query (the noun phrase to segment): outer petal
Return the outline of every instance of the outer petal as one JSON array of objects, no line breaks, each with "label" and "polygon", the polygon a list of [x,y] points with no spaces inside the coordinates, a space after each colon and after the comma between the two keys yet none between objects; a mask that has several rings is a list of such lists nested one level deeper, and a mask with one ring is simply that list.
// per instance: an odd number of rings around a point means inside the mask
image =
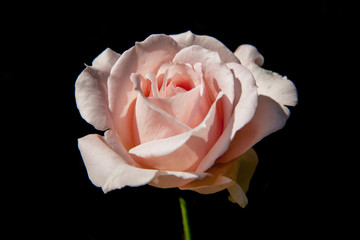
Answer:
[{"label": "outer petal", "polygon": [[[245,44],[238,47],[236,51],[235,50],[235,55],[240,59],[241,63],[245,66],[251,71],[255,78],[257,86],[259,87],[258,90],[259,95],[267,96],[273,99],[282,105],[295,106],[297,103],[297,93],[296,88],[293,83],[286,78],[281,76],[274,72],[266,70],[260,67],[263,64],[264,60],[263,56],[260,54],[254,46]],[[285,111],[289,114],[288,108],[283,107]]]},{"label": "outer petal", "polygon": [[285,77],[283,77],[276,73],[271,71],[266,70],[260,67],[254,63],[248,65],[248,69],[251,71],[255,78],[256,82],[258,86],[258,94],[261,95],[267,96],[273,99],[277,102],[282,105],[295,106],[298,100],[297,95],[297,91],[295,85]]},{"label": "outer petal", "polygon": [[[237,63],[227,63],[228,67],[233,71],[235,78],[235,103],[237,103],[234,109],[231,117],[221,136],[213,147],[204,158],[198,167],[196,171],[199,172],[204,172],[216,162],[214,161],[222,161],[224,157],[220,157],[228,150],[229,146],[233,145],[232,141],[236,135],[237,131],[243,127],[253,118],[258,102],[257,87],[256,89],[255,81],[250,72],[244,67]],[[235,156],[231,155],[232,159],[226,158],[225,161],[229,161],[240,155],[240,154],[245,152],[245,151]]]},{"label": "outer petal", "polygon": [[193,45],[198,45],[215,52],[218,52],[222,61],[226,63],[231,62],[240,62],[237,58],[226,46],[216,39],[212,37],[204,35],[196,35],[194,34],[190,31],[187,32],[175,35],[169,35],[178,42],[186,47]]},{"label": "outer petal", "polygon": [[284,126],[286,122],[288,117],[286,113],[281,106],[277,102],[270,98],[265,96],[259,96],[258,105],[255,114],[253,118],[250,122],[237,132],[234,138],[225,154],[220,157],[216,162],[225,162],[230,161],[233,159],[249,150],[249,149],[263,138],[268,135],[280,129]]},{"label": "outer petal", "polygon": [[228,189],[232,197],[240,206],[244,207],[247,203],[247,199],[245,194],[248,189],[252,176],[256,168],[258,161],[257,156],[254,150],[250,148],[250,150],[236,159],[230,162],[224,164],[220,163],[215,164],[214,166],[207,171],[212,176],[208,176],[203,179],[196,180],[189,183],[179,188],[184,190],[187,189],[199,192],[199,193],[206,194],[214,193],[226,189]]},{"label": "outer petal", "polygon": [[118,148],[116,152],[108,145],[108,140],[113,141],[111,134],[107,130],[105,138],[99,135],[95,134],[88,135],[78,140],[78,145],[86,167],[89,177],[93,184],[102,188],[104,192],[122,188],[126,186],[141,186],[149,183],[152,185],[165,188],[170,187],[177,187],[196,179],[201,179],[209,174],[203,173],[180,172],[172,171],[161,171],[148,169],[144,169],[130,165],[132,161],[130,155],[122,148]]},{"label": "outer petal", "polygon": [[111,149],[102,136],[95,134],[91,134],[79,139],[78,141],[78,145],[90,179],[94,185],[102,187],[104,192],[107,192],[114,189],[126,186],[140,186],[149,183],[156,175],[157,171],[138,168],[132,166],[127,163],[126,159],[130,157],[127,152],[116,153]]},{"label": "outer petal", "polygon": [[262,66],[264,62],[264,58],[263,57],[254,46],[248,44],[245,44],[241,45],[235,50],[234,55],[239,59],[240,59],[242,66],[243,64],[246,68],[250,63],[255,63],[259,66]]},{"label": "outer petal", "polygon": [[117,133],[119,137],[127,150],[135,145],[133,129],[132,125],[134,120],[135,100],[137,96],[137,92],[133,88],[133,84],[130,80],[130,75],[133,73],[137,73],[143,76],[149,73],[156,74],[160,66],[171,61],[175,55],[181,48],[171,37],[164,35],[152,35],[145,40],[145,41],[138,43],[132,48],[122,54],[112,69],[108,82],[109,94],[109,107],[116,125]]},{"label": "outer petal", "polygon": [[75,94],[77,106],[82,117],[89,123],[99,130],[104,130],[111,127],[112,121],[109,113],[108,104],[107,81],[111,69],[114,64],[121,55],[108,48],[93,60],[92,66],[87,66],[83,72],[77,78],[75,86]]},{"label": "outer petal", "polygon": [[176,135],[172,137],[151,141],[137,146],[129,150],[129,152],[135,160],[138,163],[144,167],[149,168],[153,168],[162,170],[183,171],[194,171],[199,163],[212,147],[219,137],[222,131],[222,122],[219,116],[218,111],[220,107],[220,101],[224,96],[221,92],[215,102],[210,109],[209,112],[205,118],[198,126],[191,130],[182,134]]}]

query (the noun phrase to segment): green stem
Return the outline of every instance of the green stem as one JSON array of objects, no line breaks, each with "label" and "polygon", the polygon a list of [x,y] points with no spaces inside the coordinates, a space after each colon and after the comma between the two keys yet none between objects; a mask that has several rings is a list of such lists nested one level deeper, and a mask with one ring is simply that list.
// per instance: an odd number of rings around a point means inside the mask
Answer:
[{"label": "green stem", "polygon": [[181,208],[182,220],[184,232],[184,239],[187,240],[191,240],[191,234],[189,221],[187,208],[186,203],[186,201],[181,197],[179,197],[180,207]]}]

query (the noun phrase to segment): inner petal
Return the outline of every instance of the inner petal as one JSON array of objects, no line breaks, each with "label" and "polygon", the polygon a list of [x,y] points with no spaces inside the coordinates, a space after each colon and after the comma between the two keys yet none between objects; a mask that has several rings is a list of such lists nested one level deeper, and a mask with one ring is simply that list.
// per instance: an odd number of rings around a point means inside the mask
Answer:
[{"label": "inner petal", "polygon": [[201,81],[198,77],[193,68],[190,64],[180,63],[176,63],[176,64],[168,68],[163,78],[163,82],[160,91],[161,96],[165,97],[169,97],[174,95],[175,93],[180,91],[174,91],[174,89],[179,88],[183,89],[185,91],[189,91],[195,87],[199,85],[200,85]]},{"label": "inner petal", "polygon": [[138,144],[153,140],[158,139],[164,138],[180,134],[191,130],[191,128],[174,117],[148,100],[152,97],[145,97],[140,87],[141,85],[141,80],[144,78],[139,74],[134,73],[129,77],[134,84],[135,91],[139,93],[135,105],[135,117],[134,121],[137,131],[136,143]]},{"label": "inner petal", "polygon": [[185,91],[172,96],[163,98],[151,97],[148,98],[148,101],[171,115],[175,118],[183,123],[188,125],[189,122],[192,118],[199,107],[201,97],[200,92],[201,87],[199,86],[188,91]]}]

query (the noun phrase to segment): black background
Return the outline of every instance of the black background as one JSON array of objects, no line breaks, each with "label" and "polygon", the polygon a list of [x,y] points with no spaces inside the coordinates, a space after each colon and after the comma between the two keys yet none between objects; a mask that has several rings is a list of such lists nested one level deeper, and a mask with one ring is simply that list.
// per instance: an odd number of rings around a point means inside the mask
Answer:
[{"label": "black background", "polygon": [[[349,220],[356,212],[350,205],[352,192],[357,189],[348,186],[355,181],[350,171],[355,158],[347,155],[351,140],[343,135],[345,128],[352,125],[349,115],[356,113],[356,109],[349,106],[357,98],[352,92],[358,79],[349,73],[355,61],[360,8],[356,1],[324,1],[233,2],[229,1],[209,2],[126,3],[93,3],[66,5],[59,4],[22,6],[21,12],[15,5],[10,15],[2,17],[3,33],[1,76],[4,85],[5,138],[12,157],[4,161],[4,185],[10,188],[4,191],[10,211],[7,221],[17,229],[13,235],[38,236],[53,240],[56,236],[80,239],[183,239],[178,196],[184,197],[188,203],[193,239],[255,239],[259,236],[293,239],[298,236],[307,237],[342,236],[344,240],[354,226]],[[159,189],[147,186],[117,190],[106,194],[91,184],[77,147],[78,138],[97,131],[81,119],[75,104],[74,85],[76,78],[84,68],[84,63],[88,64],[107,47],[121,53],[153,33],[177,34],[188,30],[217,38],[233,51],[241,44],[248,43],[256,46],[265,58],[264,68],[286,75],[298,86],[299,104],[291,110],[291,116],[285,128],[264,139],[254,147],[259,157],[259,163],[248,192],[249,205],[244,209],[228,201],[226,191],[208,195],[174,189]],[[12,97],[5,97],[8,92]]]}]

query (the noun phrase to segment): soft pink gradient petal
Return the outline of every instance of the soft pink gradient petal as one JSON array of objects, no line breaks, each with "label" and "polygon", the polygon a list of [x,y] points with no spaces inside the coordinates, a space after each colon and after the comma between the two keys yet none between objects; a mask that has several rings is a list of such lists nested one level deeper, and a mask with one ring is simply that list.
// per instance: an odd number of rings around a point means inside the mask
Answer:
[{"label": "soft pink gradient petal", "polygon": [[217,162],[225,162],[230,161],[233,159],[249,150],[250,148],[262,139],[270,134],[279,130],[284,126],[286,122],[288,117],[282,106],[272,99],[266,96],[260,95],[258,101],[258,106],[255,113],[253,119],[236,133],[234,138],[225,154],[218,159]]},{"label": "soft pink gradient petal", "polygon": [[234,63],[228,63],[227,65],[233,72],[236,80],[234,88],[235,88],[235,96],[238,96],[237,104],[234,109],[233,116],[234,114],[234,123],[231,135],[232,140],[235,134],[235,133],[251,120],[255,113],[258,102],[258,98],[256,82],[251,73],[251,72],[244,67],[240,64]]},{"label": "soft pink gradient petal", "polygon": [[112,126],[112,122],[108,106],[107,80],[110,73],[111,68],[120,56],[121,55],[108,48],[104,51],[93,61],[92,66],[87,66],[83,72],[78,77],[75,84],[75,95],[77,106],[82,117],[89,123],[99,130],[104,130]]},{"label": "soft pink gradient petal", "polygon": [[189,91],[184,92],[178,94],[171,97],[161,98],[154,98],[152,97],[146,99],[153,104],[166,112],[178,120],[185,124],[189,126],[189,123],[192,119],[199,107],[201,97],[200,92],[201,86],[197,86],[199,87],[194,88]]},{"label": "soft pink gradient petal", "polygon": [[130,165],[137,167],[140,167],[132,158],[128,153],[120,141],[115,131],[111,130],[107,130],[104,134],[104,139],[107,144],[110,148],[118,154],[121,155],[123,160]]},{"label": "soft pink gradient petal", "polygon": [[116,125],[115,127],[118,135],[126,149],[129,149],[135,145],[134,132],[132,125],[134,120],[135,100],[138,94],[135,90],[134,92],[133,84],[130,80],[130,75],[133,73],[137,73],[143,76],[145,76],[150,73],[156,75],[160,67],[166,63],[170,63],[174,56],[181,48],[179,44],[170,37],[165,35],[152,35],[142,42],[138,43],[133,47],[123,53],[113,67],[108,81],[109,101],[109,107],[112,114],[112,117]]},{"label": "soft pink gradient petal", "polygon": [[192,65],[192,66],[196,64],[196,63],[200,63],[203,65],[207,63],[209,61],[213,62],[222,63],[222,62],[218,53],[218,52],[207,49],[197,45],[191,45],[193,46],[186,47],[184,48],[175,55],[172,61],[174,64],[179,63],[187,63]]},{"label": "soft pink gradient petal", "polygon": [[191,128],[167,112],[151,102],[149,99],[144,96],[141,90],[141,75],[133,73],[130,77],[134,83],[135,89],[138,93],[138,95],[135,106],[135,124],[138,134],[138,138],[135,142],[139,144],[158,139],[165,138],[180,134],[191,130]]},{"label": "soft pink gradient petal", "polygon": [[162,171],[139,168],[128,163],[131,162],[129,154],[122,148],[118,148],[115,152],[107,141],[113,137],[109,130],[104,134],[108,135],[105,138],[99,135],[95,134],[88,135],[78,140],[78,145],[88,173],[90,179],[93,183],[95,185],[102,188],[105,193],[115,189],[120,189],[126,186],[131,186],[133,187],[148,184],[159,187],[177,187],[185,184],[193,180],[201,179],[208,175],[207,173],[178,172],[174,171]]},{"label": "soft pink gradient petal", "polygon": [[194,34],[190,31],[187,32],[175,35],[169,35],[178,42],[186,47],[193,45],[198,45],[202,47],[219,53],[221,60],[226,63],[231,62],[239,62],[239,61],[231,51],[222,43],[218,40],[212,37],[204,35],[196,35]]},{"label": "soft pink gradient petal", "polygon": [[232,113],[234,100],[235,96],[234,80],[234,76],[226,64],[222,63],[217,52],[211,51],[200,46],[194,45],[183,49],[178,53],[176,55],[173,60],[174,63],[179,63],[183,62],[192,64],[193,65],[200,63],[202,67],[203,71],[203,76],[205,87],[212,102],[216,97],[218,92],[222,91],[225,95],[225,98],[223,98],[222,103],[223,115],[224,123],[227,124]]},{"label": "soft pink gradient petal", "polygon": [[224,95],[219,93],[218,97],[210,109],[209,112],[203,121],[196,127],[188,132],[170,137],[144,143],[129,150],[129,152],[136,162],[144,167],[148,168],[173,171],[194,171],[198,164],[212,147],[219,137],[222,131],[222,121],[218,114],[219,109],[221,108],[220,101]]},{"label": "soft pink gradient petal", "polygon": [[257,84],[258,88],[258,94],[270,97],[276,101],[281,104],[285,112],[289,115],[290,114],[289,110],[284,105],[291,106],[295,106],[298,100],[296,87],[291,81],[284,77],[274,72],[259,67],[263,65],[264,59],[263,57],[254,46],[245,44],[238,47],[234,54],[240,59],[242,64],[248,68],[253,74]]},{"label": "soft pink gradient petal", "polygon": [[177,63],[170,67],[169,67],[165,73],[161,86],[160,92],[160,96],[165,97],[170,97],[174,95],[174,94],[168,92],[167,90],[173,88],[179,87],[187,91],[188,91],[201,84],[201,78],[200,80],[194,70],[190,64],[181,63]]},{"label": "soft pink gradient petal", "polygon": [[78,141],[78,145],[87,170],[90,180],[97,186],[102,187],[104,192],[107,192],[114,189],[119,188],[119,189],[126,186],[140,186],[149,183],[156,175],[157,171],[138,168],[129,165],[125,159],[129,158],[129,154],[125,151],[118,153],[111,149],[102,136],[95,134],[91,134],[79,139]]},{"label": "soft pink gradient petal", "polygon": [[259,66],[262,66],[264,62],[264,58],[263,57],[254,46],[248,44],[245,44],[241,45],[235,50],[234,55],[242,62],[240,63],[246,67],[251,63],[255,63]]},{"label": "soft pink gradient petal", "polygon": [[274,72],[266,70],[260,67],[254,63],[249,64],[248,68],[252,73],[255,79],[258,86],[258,94],[261,95],[267,96],[273,99],[281,105],[294,106],[296,105],[298,100],[297,91],[295,85],[289,80],[288,80],[286,76],[284,77]]},{"label": "soft pink gradient petal", "polygon": [[[205,171],[214,164],[216,160],[218,161],[224,158],[217,159],[221,156],[227,151],[236,134],[238,130],[244,127],[253,118],[258,102],[257,88],[255,84],[255,81],[250,72],[246,68],[241,65],[237,63],[228,63],[227,65],[231,70],[234,74],[235,79],[234,83],[235,93],[235,106],[231,116],[222,134],[211,150],[207,154],[199,165],[196,171],[199,172],[203,172]],[[230,159],[231,160],[240,155],[240,154]],[[227,157],[225,161],[228,161]]]}]

